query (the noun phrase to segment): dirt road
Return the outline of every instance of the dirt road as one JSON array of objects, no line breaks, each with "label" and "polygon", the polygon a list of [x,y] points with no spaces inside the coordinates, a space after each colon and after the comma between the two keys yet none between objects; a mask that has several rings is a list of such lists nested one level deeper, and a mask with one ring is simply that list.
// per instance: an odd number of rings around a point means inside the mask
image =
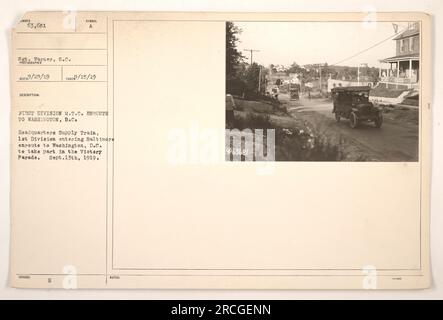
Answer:
[{"label": "dirt road", "polygon": [[418,126],[412,123],[403,121],[396,121],[385,118],[382,128],[378,129],[371,123],[362,123],[358,129],[350,129],[348,120],[344,119],[337,123],[332,112],[332,103],[324,100],[301,98],[299,102],[289,101],[288,95],[280,95],[279,99],[284,103],[289,114],[297,119],[306,120],[319,129],[321,127],[327,131],[327,134],[335,133],[343,137],[349,143],[353,143],[359,146],[359,150],[365,150],[372,155],[379,161],[418,161]]}]

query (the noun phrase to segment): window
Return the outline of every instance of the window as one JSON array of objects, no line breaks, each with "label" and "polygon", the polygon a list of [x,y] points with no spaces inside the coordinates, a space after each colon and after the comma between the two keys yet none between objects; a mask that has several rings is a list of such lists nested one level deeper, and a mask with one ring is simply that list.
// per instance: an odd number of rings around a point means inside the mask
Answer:
[{"label": "window", "polygon": [[407,38],[405,39],[401,39],[400,46],[400,52],[405,52],[409,51],[409,39]]},{"label": "window", "polygon": [[418,51],[419,49],[419,37],[417,36],[413,37],[412,38],[412,49],[410,50],[414,51]]}]

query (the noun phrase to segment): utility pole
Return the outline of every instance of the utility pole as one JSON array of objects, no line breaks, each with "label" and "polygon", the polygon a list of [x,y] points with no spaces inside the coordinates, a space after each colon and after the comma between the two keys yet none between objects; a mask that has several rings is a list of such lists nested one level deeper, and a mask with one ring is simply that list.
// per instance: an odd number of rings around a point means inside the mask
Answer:
[{"label": "utility pole", "polygon": [[320,94],[322,94],[322,73],[321,75],[322,69],[320,68],[325,67],[328,65],[325,63],[319,63],[317,64],[312,64],[304,65],[305,68],[314,68],[312,69],[318,68],[319,76],[319,87],[320,85],[319,91],[320,89]]},{"label": "utility pole", "polygon": [[321,95],[322,93],[322,67],[326,67],[326,63],[316,63],[318,64],[314,64],[304,65],[305,68],[318,68],[317,70],[319,73],[319,84],[320,88],[319,88]]},{"label": "utility pole", "polygon": [[244,51],[246,51],[250,52],[250,65],[254,64],[253,63],[253,52],[258,52],[261,50],[251,49],[244,49]]},{"label": "utility pole", "polygon": [[358,65],[357,76],[357,80],[359,86],[360,84],[360,66],[363,66],[367,68],[368,64],[366,63],[361,63]]}]

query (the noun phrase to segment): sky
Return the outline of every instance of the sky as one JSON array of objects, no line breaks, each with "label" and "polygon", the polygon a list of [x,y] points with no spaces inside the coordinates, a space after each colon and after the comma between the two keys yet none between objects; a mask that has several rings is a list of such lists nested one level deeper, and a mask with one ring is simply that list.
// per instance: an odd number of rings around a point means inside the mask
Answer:
[{"label": "sky", "polygon": [[[335,64],[383,40],[395,35],[394,28],[391,22],[378,22],[369,24],[361,22],[234,22],[234,24],[242,29],[239,40],[238,48],[249,61],[250,53],[242,50],[247,49],[261,50],[254,53],[253,60],[265,66],[280,64],[287,66],[295,62],[301,65],[319,63]],[[381,44],[355,57],[337,64],[344,66],[357,66],[363,63],[367,63],[369,67],[380,67],[379,59],[395,56],[395,40],[387,40]],[[398,31],[402,31],[408,24],[403,22],[398,22]]]}]

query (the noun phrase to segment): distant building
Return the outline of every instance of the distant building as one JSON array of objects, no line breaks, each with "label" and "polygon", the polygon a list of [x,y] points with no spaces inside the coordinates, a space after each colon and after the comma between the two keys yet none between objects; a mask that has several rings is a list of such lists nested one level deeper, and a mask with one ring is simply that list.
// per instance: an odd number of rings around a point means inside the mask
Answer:
[{"label": "distant building", "polygon": [[278,82],[284,83],[282,82],[286,81],[290,81],[291,79],[289,75],[288,75],[284,72],[272,72],[271,70],[267,76],[268,83],[271,84],[275,85],[277,84],[277,80],[279,80]]},{"label": "distant building", "polygon": [[385,68],[381,67],[379,72],[380,84],[387,88],[402,89],[417,89],[418,87],[419,76],[420,44],[420,30],[418,22],[410,22],[406,30],[393,39],[396,41],[396,54],[397,55],[380,60],[381,63],[386,66]]},{"label": "distant building", "polygon": [[276,65],[275,68],[277,72],[284,72],[286,71],[286,67],[282,65]]}]

